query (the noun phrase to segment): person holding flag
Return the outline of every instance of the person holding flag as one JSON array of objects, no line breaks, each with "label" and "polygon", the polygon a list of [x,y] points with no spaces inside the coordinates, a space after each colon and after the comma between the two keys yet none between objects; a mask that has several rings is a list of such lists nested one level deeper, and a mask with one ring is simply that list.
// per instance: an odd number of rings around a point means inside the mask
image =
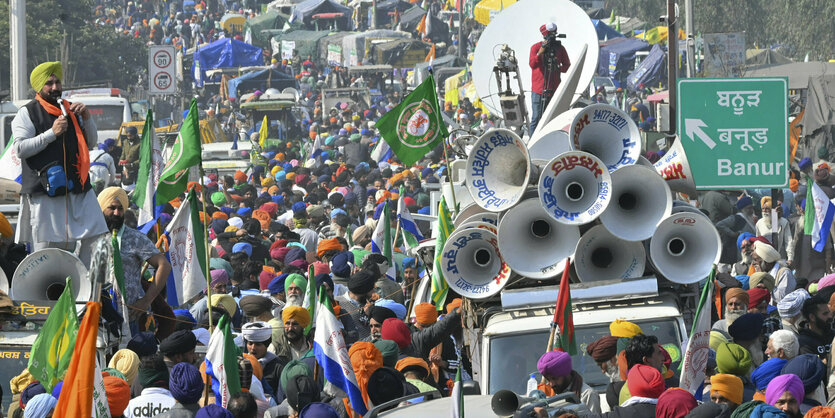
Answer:
[{"label": "person holding flag", "polygon": [[548,397],[567,392],[571,392],[575,393],[580,401],[587,406],[592,413],[601,413],[600,398],[598,394],[587,384],[583,382],[583,377],[578,373],[572,369],[571,355],[563,351],[549,351],[541,356],[537,363],[537,369],[547,383],[538,385],[538,389],[543,391]]},{"label": "person holding flag", "polygon": [[[122,301],[128,308],[128,320],[133,336],[139,331],[138,319],[147,312],[155,298],[160,294],[171,271],[171,266],[167,259],[154,245],[148,237],[137,230],[124,225],[125,211],[129,206],[128,196],[124,190],[118,187],[110,187],[103,190],[98,197],[98,202],[111,234],[114,251],[115,288]],[[147,290],[143,289],[141,281],[142,265],[147,262],[154,271],[154,278]]]}]

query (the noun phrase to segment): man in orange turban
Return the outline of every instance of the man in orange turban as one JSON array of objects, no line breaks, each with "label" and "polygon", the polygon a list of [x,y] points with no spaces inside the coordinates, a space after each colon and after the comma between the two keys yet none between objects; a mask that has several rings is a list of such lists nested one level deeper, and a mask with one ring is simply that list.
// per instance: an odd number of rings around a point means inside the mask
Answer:
[{"label": "man in orange turban", "polygon": [[721,333],[726,339],[731,340],[728,328],[737,318],[747,313],[749,304],[749,294],[741,288],[729,288],[725,293],[724,317],[714,323],[712,329]]},{"label": "man in orange turban", "polygon": [[320,240],[317,249],[317,258],[325,262],[329,261],[323,258],[330,252],[339,252],[342,250],[342,246],[339,241],[339,240],[335,238]]},{"label": "man in orange turban", "polygon": [[372,343],[368,342],[356,342],[351,347],[349,351],[349,355],[357,381],[359,387],[366,405],[366,407],[370,407],[368,388],[367,388],[369,379],[372,373],[383,366],[382,359],[382,354],[378,348]]},{"label": "man in orange turban", "polygon": [[414,311],[415,309],[416,322],[415,326],[420,330],[424,329],[436,323],[437,322],[438,314],[435,306],[430,303],[425,302],[419,304],[415,306]]}]

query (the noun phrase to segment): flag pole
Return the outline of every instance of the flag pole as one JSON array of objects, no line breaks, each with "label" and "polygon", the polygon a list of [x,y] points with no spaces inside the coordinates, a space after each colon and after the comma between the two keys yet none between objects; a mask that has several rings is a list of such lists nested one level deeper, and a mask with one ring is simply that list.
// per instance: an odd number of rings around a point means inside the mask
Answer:
[{"label": "flag pole", "polygon": [[[455,185],[452,180],[451,172],[448,155],[446,138],[443,138],[442,142],[442,146],[444,155],[444,160],[446,167],[447,174],[447,178],[449,179],[451,194],[453,204],[452,212],[453,210],[453,219],[457,214],[458,206],[456,197],[455,192]],[[436,97],[435,99],[437,103],[437,87],[434,81],[434,74],[433,70],[430,65],[428,71],[433,79],[433,83],[432,88],[434,93]]]},{"label": "flag pole", "polygon": [[[556,333],[558,329],[558,321],[559,310],[557,307],[560,295],[557,296],[557,301],[555,304],[555,310],[550,329],[550,333],[545,352],[546,353],[550,352],[553,346],[554,342],[556,338]],[[562,280],[568,280],[568,272],[570,268],[571,257],[568,257],[564,268]],[[542,375],[541,384],[545,384],[546,383],[544,375],[543,377]]]},{"label": "flag pole", "polygon": [[[205,174],[201,159],[199,166],[199,183],[201,187],[201,192],[200,192],[202,208],[205,245],[205,276],[207,284],[207,295],[208,317],[210,334],[213,330],[213,324],[211,306],[211,298],[212,294],[211,283],[210,265],[211,249],[208,238],[208,216],[206,210],[206,198],[204,194],[206,190],[204,183],[204,178]],[[204,405],[208,404],[209,400],[209,394],[211,390],[211,377],[207,370],[205,374],[204,391]]]}]

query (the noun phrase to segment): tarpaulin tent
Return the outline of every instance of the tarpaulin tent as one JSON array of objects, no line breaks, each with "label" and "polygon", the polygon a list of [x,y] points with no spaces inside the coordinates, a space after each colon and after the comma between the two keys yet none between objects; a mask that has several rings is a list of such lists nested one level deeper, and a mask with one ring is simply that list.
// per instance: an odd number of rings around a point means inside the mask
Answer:
[{"label": "tarpaulin tent", "polygon": [[191,69],[191,73],[197,85],[202,86],[206,78],[205,71],[210,69],[236,67],[255,66],[264,64],[262,48],[229,38],[225,38],[213,42],[209,44],[196,49],[193,54],[193,61]]},{"label": "tarpaulin tent", "polygon": [[779,65],[766,65],[758,67],[750,67],[746,69],[744,77],[788,77],[788,87],[790,90],[805,89],[809,86],[809,78],[824,75],[831,75],[835,74],[835,63],[815,62],[796,62],[792,63]]},{"label": "tarpaulin tent", "polygon": [[496,11],[500,11],[515,3],[518,0],[483,0],[477,4],[474,9],[474,17],[476,21],[484,25],[488,25],[491,19],[491,11],[494,15]]},{"label": "tarpaulin tent", "polygon": [[829,151],[829,157],[824,159],[831,161],[835,152],[835,74],[831,74],[809,77],[807,91],[807,100],[802,122],[802,136],[796,158],[809,157],[817,161],[817,150],[821,147],[826,147]]},{"label": "tarpaulin tent", "polygon": [[[419,7],[414,7],[406,11],[401,15],[400,26],[400,30],[411,33],[416,31],[423,17],[427,15],[426,10]],[[449,27],[447,23],[442,21],[434,16],[429,16],[430,20],[430,24],[429,37],[435,42],[449,42]]]},{"label": "tarpaulin tent", "polygon": [[[366,39],[406,39],[411,37],[410,33],[385,29],[379,29],[377,30],[371,30],[364,32],[354,33],[342,38],[342,48],[343,60],[350,65],[356,65],[361,62],[366,58]],[[352,58],[352,54],[356,61]]]},{"label": "tarpaulin tent", "polygon": [[601,76],[608,76],[619,81],[623,81],[633,67],[635,59],[635,53],[639,51],[645,51],[650,49],[650,44],[643,40],[634,38],[617,38],[606,43],[600,47],[599,59],[597,73]]},{"label": "tarpaulin tent", "polygon": [[[354,32],[345,32],[341,31],[332,33],[327,36],[320,39],[318,45],[318,56],[323,61],[327,62],[332,65],[348,65],[343,61],[342,46],[342,40],[348,36],[354,34]],[[330,55],[329,51],[333,51],[334,53]]]},{"label": "tarpaulin tent", "polygon": [[609,26],[601,20],[596,19],[592,19],[592,22],[595,27],[596,33],[597,31],[598,40],[611,39],[615,38],[624,37],[624,35]]},{"label": "tarpaulin tent", "polygon": [[333,0],[308,0],[293,7],[291,22],[300,21],[309,29],[315,27],[315,22],[314,15],[337,13],[341,13],[343,15],[334,19],[338,30],[349,30],[351,26],[352,13],[352,9]]},{"label": "tarpaulin tent", "polygon": [[627,88],[633,91],[639,90],[643,86],[655,85],[665,74],[665,70],[664,61],[666,56],[666,52],[660,45],[656,44],[652,48],[649,54],[631,74],[627,78]]},{"label": "tarpaulin tent", "polygon": [[290,45],[298,51],[300,57],[305,58],[308,56],[316,57],[318,53],[318,41],[328,35],[328,31],[295,30],[290,32],[274,35],[271,41],[272,49],[274,55],[279,54],[281,44]]},{"label": "tarpaulin tent", "polygon": [[258,89],[264,91],[269,88],[274,88],[280,91],[288,87],[299,89],[298,81],[292,76],[276,69],[267,69],[248,73],[232,79],[227,82],[228,93],[229,97],[237,98],[240,91],[250,91]]},{"label": "tarpaulin tent", "polygon": [[400,39],[379,44],[374,45],[372,53],[375,63],[388,64],[398,68],[412,68],[417,62],[423,62],[432,45],[421,41],[406,39]]},{"label": "tarpaulin tent", "polygon": [[292,7],[303,2],[305,0],[274,0],[267,5],[267,11],[272,11],[279,12],[283,14],[287,14],[289,16],[292,11]]},{"label": "tarpaulin tent", "polygon": [[402,13],[414,6],[414,5],[407,1],[401,0],[384,0],[377,2],[376,8],[377,13],[377,23],[378,27],[385,25],[390,25],[393,17],[391,13],[397,12]]},{"label": "tarpaulin tent", "polygon": [[251,32],[253,41],[253,44],[265,48],[269,47],[270,34],[261,31],[268,31],[282,28],[290,16],[282,15],[275,11],[268,9],[265,13],[246,20],[244,27],[245,32],[248,28]]},{"label": "tarpaulin tent", "polygon": [[772,65],[783,64],[787,64],[794,61],[771,49],[746,49],[746,60],[745,62],[746,66]]}]

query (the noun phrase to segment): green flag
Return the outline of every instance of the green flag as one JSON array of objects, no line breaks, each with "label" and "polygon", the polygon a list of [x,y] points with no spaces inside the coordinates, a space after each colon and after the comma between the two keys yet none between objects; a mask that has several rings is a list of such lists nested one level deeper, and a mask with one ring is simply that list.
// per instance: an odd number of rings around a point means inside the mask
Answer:
[{"label": "green flag", "polygon": [[405,166],[411,166],[439,144],[449,135],[441,117],[435,87],[434,77],[431,75],[425,80],[399,104],[380,118],[376,125],[383,138]]},{"label": "green flag", "polygon": [[810,176],[806,175],[807,184],[806,197],[806,206],[804,212],[804,235],[812,235],[814,229],[815,217],[815,208],[813,192],[814,186],[813,188],[814,182]]},{"label": "green flag", "polygon": [[442,271],[441,258],[446,241],[454,228],[451,217],[443,196],[438,206],[439,208],[435,248],[434,265],[431,278],[431,298],[438,310],[443,310],[449,287],[444,278]]},{"label": "green flag", "polygon": [[58,382],[62,380],[71,360],[74,349],[79,326],[76,313],[71,278],[66,278],[66,286],[56,304],[50,312],[32,347],[28,365],[28,370],[36,380],[40,381],[49,393]]},{"label": "green flag", "polygon": [[317,298],[316,299],[315,275],[314,265],[312,263],[309,267],[308,278],[308,283],[306,287],[303,302],[303,306],[308,311],[310,318],[310,322],[304,331],[306,336],[315,325],[315,310]]},{"label": "green flag", "polygon": [[183,123],[170,155],[161,174],[157,191],[157,202],[163,203],[172,200],[185,192],[188,180],[189,168],[201,164],[201,145],[197,105],[196,100],[192,98],[188,114]]}]

